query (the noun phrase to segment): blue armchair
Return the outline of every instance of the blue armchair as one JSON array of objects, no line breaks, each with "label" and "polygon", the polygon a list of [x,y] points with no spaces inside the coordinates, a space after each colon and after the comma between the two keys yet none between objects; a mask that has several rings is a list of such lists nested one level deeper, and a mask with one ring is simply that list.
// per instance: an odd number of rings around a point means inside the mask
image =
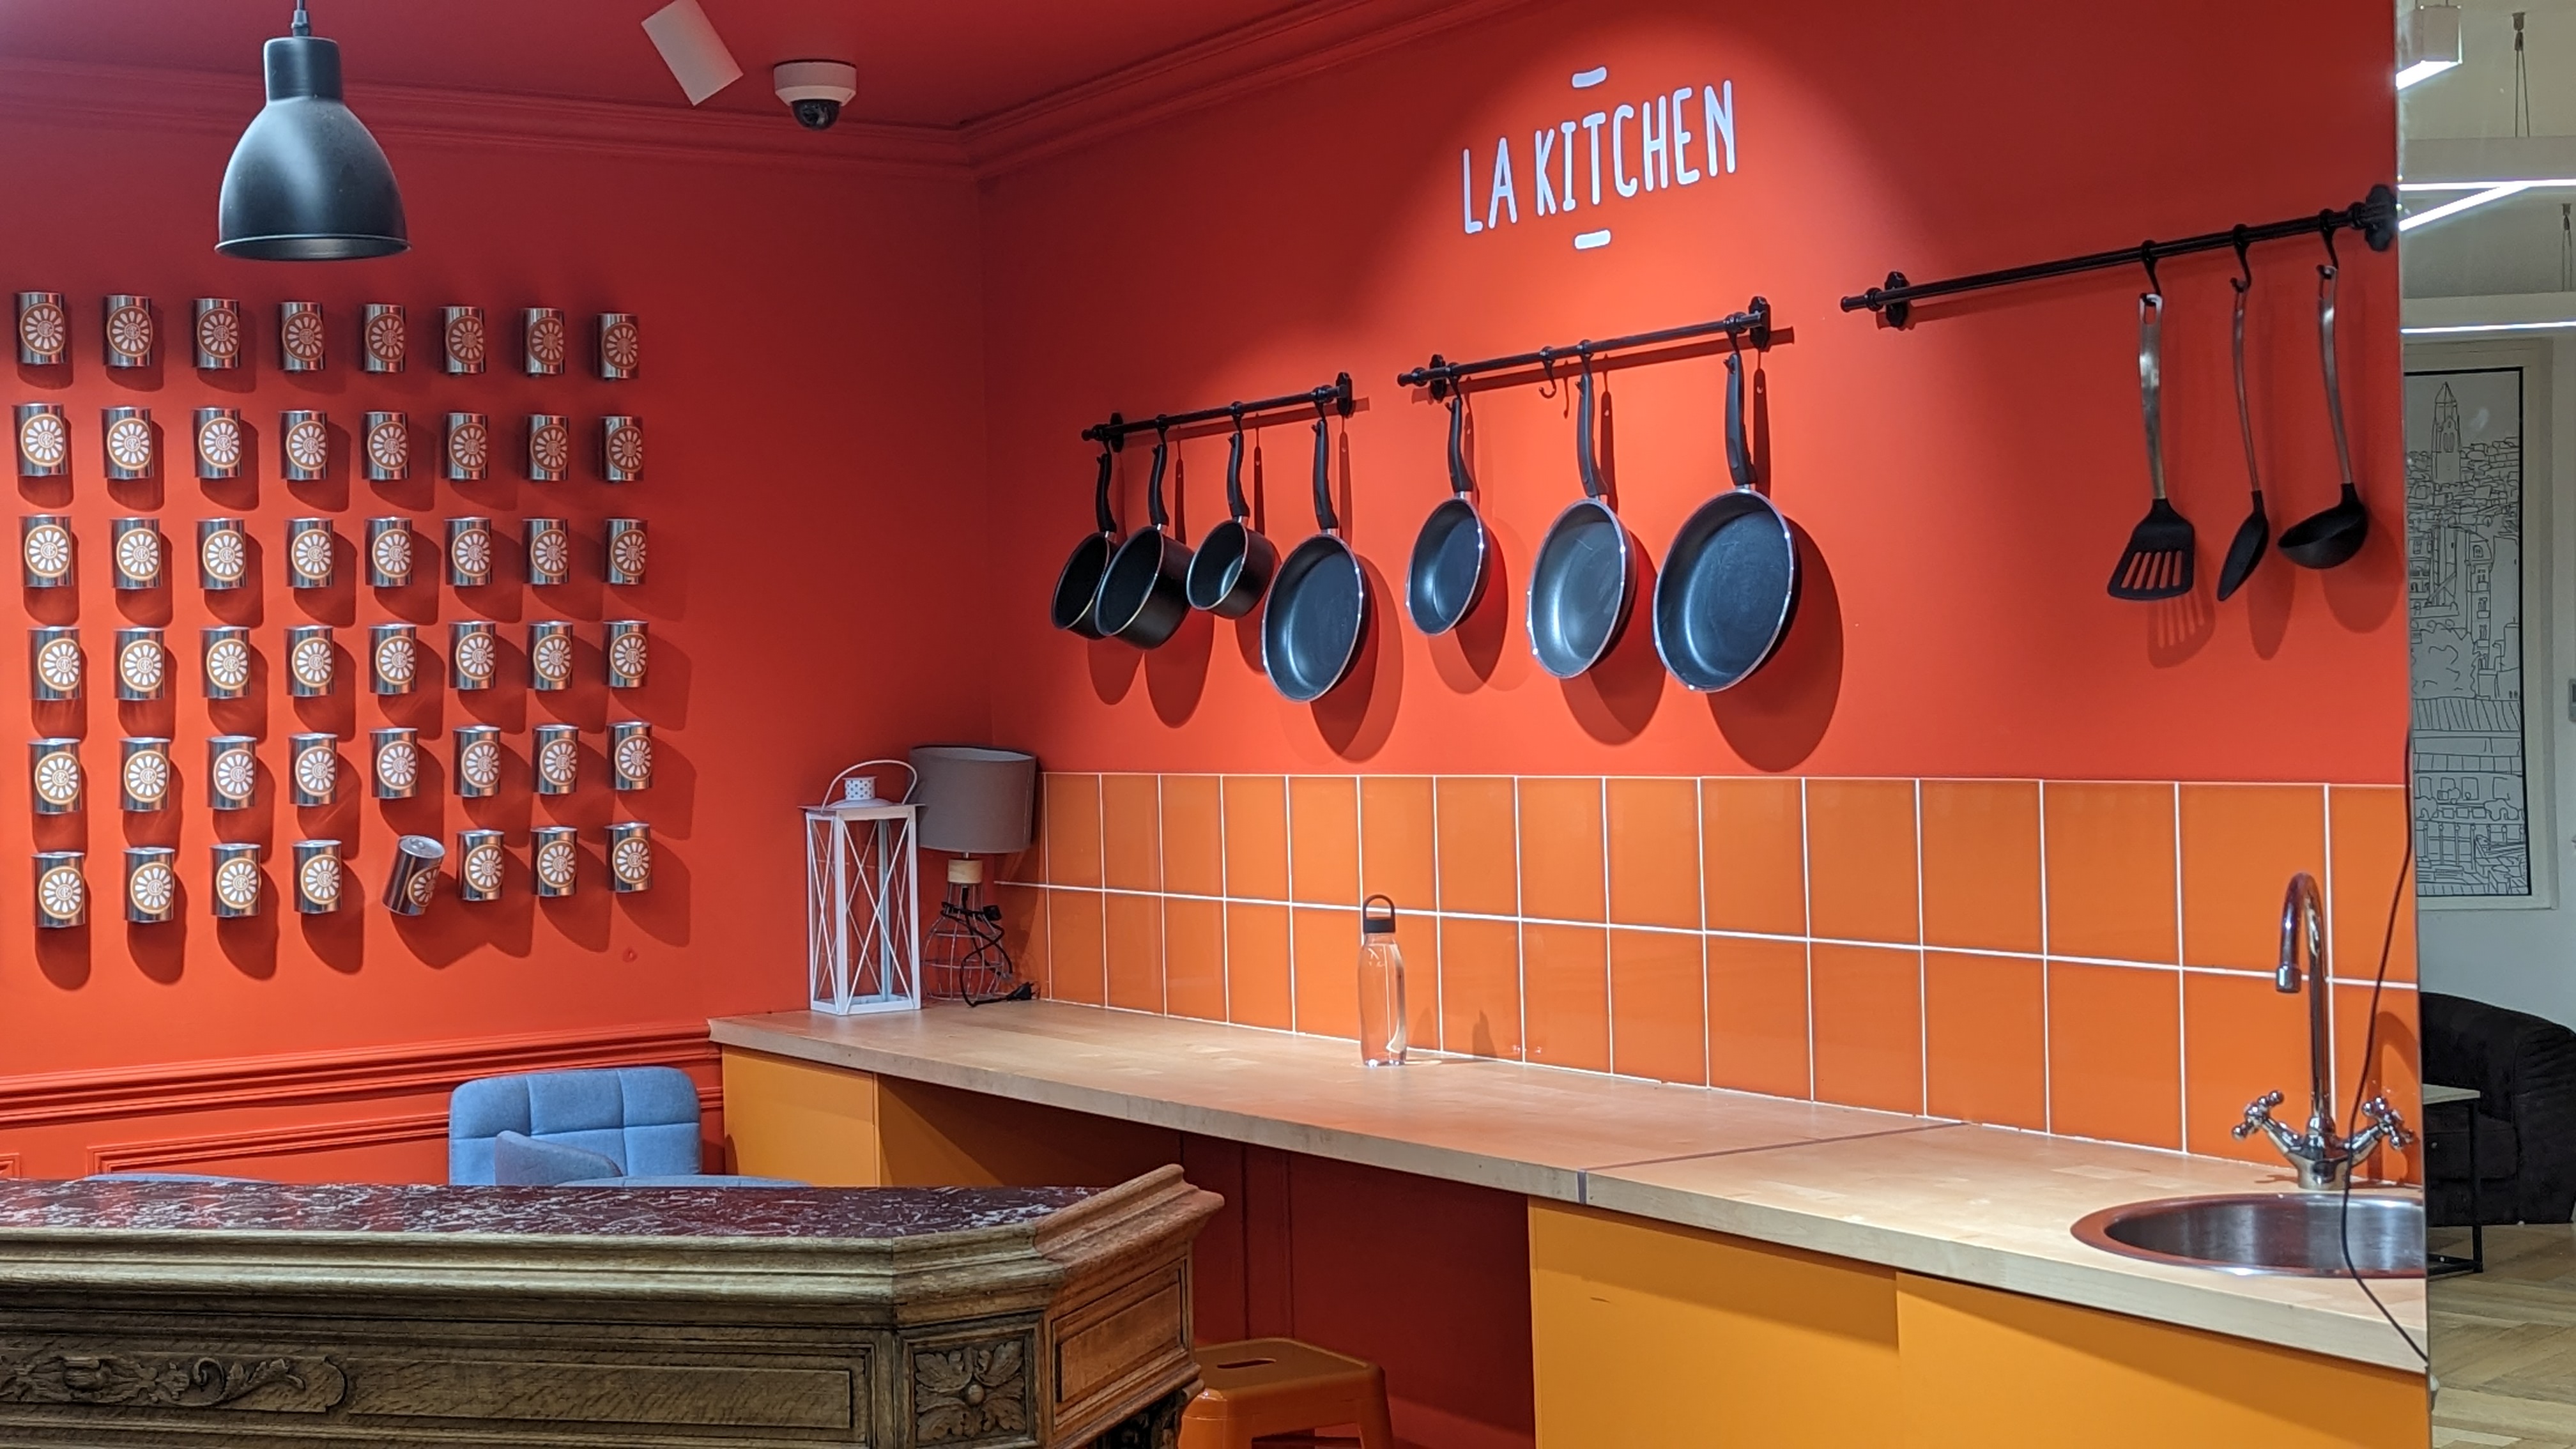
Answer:
[{"label": "blue armchair", "polygon": [[458,1086],[450,1097],[450,1179],[451,1184],[658,1186],[797,1186],[780,1180],[701,1173],[700,1111],[696,1088],[684,1072],[664,1066],[563,1071],[477,1079]]}]

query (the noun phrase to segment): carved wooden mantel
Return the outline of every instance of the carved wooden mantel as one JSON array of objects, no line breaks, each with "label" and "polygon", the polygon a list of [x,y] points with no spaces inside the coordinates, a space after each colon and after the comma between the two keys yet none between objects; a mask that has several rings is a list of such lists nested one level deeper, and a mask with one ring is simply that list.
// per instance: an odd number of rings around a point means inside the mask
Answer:
[{"label": "carved wooden mantel", "polygon": [[856,1445],[996,1449],[1093,1443],[1166,1445],[1195,1372],[1189,1357],[1189,1245],[1218,1201],[1166,1168],[1112,1189],[543,1189],[110,1182],[0,1183],[0,1444],[118,1449],[458,1445],[493,1449]]}]

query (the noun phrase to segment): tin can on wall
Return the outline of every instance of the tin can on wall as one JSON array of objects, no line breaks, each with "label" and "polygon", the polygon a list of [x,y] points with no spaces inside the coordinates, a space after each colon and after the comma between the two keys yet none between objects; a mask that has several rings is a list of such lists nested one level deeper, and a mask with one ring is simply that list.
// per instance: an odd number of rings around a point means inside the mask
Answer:
[{"label": "tin can on wall", "polygon": [[531,482],[559,482],[568,477],[572,445],[571,420],[567,415],[535,414],[528,417],[527,472]]},{"label": "tin can on wall", "polygon": [[603,474],[608,483],[640,482],[644,464],[644,437],[640,418],[628,415],[612,415],[602,419],[602,456]]},{"label": "tin can on wall", "polygon": [[69,361],[69,332],[65,294],[58,292],[27,291],[16,294],[16,314],[19,364],[26,366],[44,367],[61,365]]},{"label": "tin can on wall", "polygon": [[538,621],[530,624],[528,649],[532,688],[539,692],[554,692],[568,689],[572,680],[574,652],[571,623],[562,621]]},{"label": "tin can on wall", "polygon": [[324,517],[289,518],[287,525],[288,567],[290,587],[297,589],[330,588],[335,580],[335,539],[329,518]]},{"label": "tin can on wall", "polygon": [[579,871],[578,829],[570,826],[542,826],[532,830],[531,863],[536,895],[542,898],[569,897],[576,893]]},{"label": "tin can on wall", "polygon": [[563,371],[567,349],[566,317],[561,309],[546,307],[528,307],[523,312],[523,328],[525,371],[528,376],[557,376]]},{"label": "tin can on wall", "polygon": [[496,626],[488,621],[458,621],[451,624],[451,684],[457,691],[475,691],[491,687],[497,671],[498,649]]},{"label": "tin can on wall", "polygon": [[466,412],[451,412],[446,415],[444,455],[446,478],[450,481],[483,481],[488,473],[489,425],[487,414]]},{"label": "tin can on wall", "polygon": [[202,630],[203,697],[221,700],[245,698],[249,692],[253,668],[248,629],[240,626],[212,626]]},{"label": "tin can on wall", "polygon": [[636,518],[609,518],[605,526],[605,570],[607,583],[618,585],[639,585],[645,582],[648,547],[647,527],[644,520]]},{"label": "tin can on wall", "polygon": [[386,908],[399,915],[416,916],[422,914],[435,891],[446,850],[443,844],[433,838],[417,835],[406,835],[399,838],[395,847],[393,864],[381,899]]},{"label": "tin can on wall", "polygon": [[28,588],[59,588],[72,586],[75,548],[71,516],[56,514],[38,514],[21,516],[22,584]]},{"label": "tin can on wall", "polygon": [[442,308],[442,335],[444,372],[454,376],[479,375],[486,370],[487,334],[483,309],[476,306],[452,305]]},{"label": "tin can on wall", "polygon": [[170,739],[158,737],[128,737],[120,740],[120,772],[121,809],[127,812],[154,812],[163,808],[173,781],[173,773],[169,755]]},{"label": "tin can on wall", "polygon": [[322,305],[314,302],[287,301],[280,304],[279,343],[282,370],[291,373],[318,372],[326,365],[327,341]]},{"label": "tin can on wall", "polygon": [[68,929],[86,924],[88,899],[82,870],[84,854],[77,851],[46,851],[34,855],[34,896],[38,929]]},{"label": "tin can on wall", "polygon": [[68,475],[70,468],[70,436],[64,410],[58,403],[23,403],[14,408],[19,469],[21,477],[55,477]]},{"label": "tin can on wall", "polygon": [[487,725],[458,726],[454,736],[454,770],[456,794],[461,798],[489,798],[499,794],[502,769],[502,755],[499,728]]},{"label": "tin can on wall", "polygon": [[194,300],[192,334],[195,368],[206,371],[235,370],[241,365],[241,350],[244,332],[239,302],[234,299],[201,297]]},{"label": "tin can on wall", "polygon": [[370,411],[364,414],[363,448],[366,478],[372,482],[404,481],[409,475],[409,443],[407,414],[397,411]]},{"label": "tin can on wall", "polygon": [[330,457],[327,414],[313,410],[291,410],[281,413],[281,477],[288,481],[318,481],[327,477]]},{"label": "tin can on wall", "polygon": [[146,590],[158,587],[163,582],[166,550],[158,519],[150,517],[126,517],[114,520],[112,527],[112,549],[115,588],[122,590]]},{"label": "tin can on wall", "polygon": [[613,312],[600,314],[597,319],[597,342],[599,374],[605,380],[629,380],[637,375],[640,333],[636,314]]},{"label": "tin can on wall", "polygon": [[236,517],[218,517],[198,520],[197,547],[201,587],[209,591],[239,589],[247,583],[249,568],[249,542],[244,521]]},{"label": "tin can on wall", "polygon": [[647,626],[643,620],[614,620],[607,623],[604,642],[608,681],[611,688],[632,689],[643,687],[648,661]]},{"label": "tin can on wall", "polygon": [[239,409],[228,407],[205,407],[194,410],[193,433],[197,477],[204,481],[230,480],[240,476],[247,446]]},{"label": "tin can on wall", "polygon": [[337,797],[337,783],[340,765],[336,736],[328,733],[298,733],[290,736],[292,802],[299,807],[320,807],[335,804]]},{"label": "tin can on wall", "polygon": [[176,848],[161,846],[131,846],[124,850],[125,918],[131,924],[161,924],[175,920],[178,901],[178,882],[174,867]]},{"label": "tin can on wall", "polygon": [[552,517],[527,517],[523,522],[529,584],[533,586],[561,585],[569,581],[570,545],[569,520]]},{"label": "tin can on wall", "polygon": [[336,682],[336,651],[333,627],[325,625],[299,625],[289,627],[286,634],[289,689],[291,697],[323,697],[332,692]]},{"label": "tin can on wall", "polygon": [[607,826],[608,857],[614,891],[621,894],[646,892],[652,882],[653,852],[649,825],[643,822],[627,821]]},{"label": "tin can on wall", "polygon": [[397,374],[405,371],[407,363],[407,318],[402,304],[367,303],[362,310],[362,370],[375,374]]},{"label": "tin can on wall", "polygon": [[650,723],[638,719],[611,723],[609,757],[616,790],[623,792],[640,791],[650,787],[653,767],[653,746]]},{"label": "tin can on wall", "polygon": [[116,696],[120,701],[139,702],[159,700],[164,697],[169,672],[169,665],[163,629],[156,627],[128,627],[117,629],[115,637]]},{"label": "tin can on wall", "polygon": [[395,695],[412,693],[417,683],[418,650],[415,626],[404,623],[382,623],[370,626],[370,688],[376,695]]},{"label": "tin can on wall", "polygon": [[300,914],[330,914],[339,909],[343,893],[344,879],[340,840],[313,839],[295,842],[293,853],[296,907]]},{"label": "tin can on wall", "polygon": [[38,626],[30,629],[31,697],[44,703],[81,699],[84,669],[76,628],[69,626]]},{"label": "tin can on wall", "polygon": [[478,587],[491,584],[495,552],[489,518],[481,516],[459,516],[446,519],[446,550],[449,583],[455,587]]},{"label": "tin can on wall", "polygon": [[150,297],[133,294],[108,294],[103,300],[103,355],[107,365],[115,369],[147,368],[153,365],[156,352],[156,331]]},{"label": "tin can on wall", "polygon": [[370,730],[370,747],[373,766],[373,794],[376,799],[409,799],[416,794],[420,770],[417,730],[407,727],[390,727]]},{"label": "tin can on wall", "polygon": [[211,847],[212,865],[212,914],[219,919],[242,919],[259,915],[265,886],[260,869],[261,847],[255,843],[216,843]]},{"label": "tin can on wall", "polygon": [[458,832],[457,894],[460,900],[469,903],[491,902],[501,898],[506,878],[507,862],[502,831],[488,829],[469,829]]},{"label": "tin can on wall", "polygon": [[78,755],[80,740],[69,738],[42,738],[30,742],[31,800],[33,813],[39,815],[59,815],[76,813],[81,805],[84,777]]},{"label": "tin can on wall", "polygon": [[401,588],[411,583],[413,574],[413,545],[409,521],[404,517],[385,516],[369,518],[367,528],[369,583],[377,588]]},{"label": "tin can on wall", "polygon": [[573,724],[538,724],[534,729],[533,769],[536,794],[547,796],[571,795],[577,789],[579,768],[578,727]]},{"label": "tin can on wall", "polygon": [[152,477],[157,460],[157,437],[148,407],[114,406],[102,410],[104,474],[111,481],[133,481]]},{"label": "tin can on wall", "polygon": [[254,803],[257,780],[256,737],[244,735],[218,735],[208,739],[208,797],[211,807],[218,811],[248,810]]}]

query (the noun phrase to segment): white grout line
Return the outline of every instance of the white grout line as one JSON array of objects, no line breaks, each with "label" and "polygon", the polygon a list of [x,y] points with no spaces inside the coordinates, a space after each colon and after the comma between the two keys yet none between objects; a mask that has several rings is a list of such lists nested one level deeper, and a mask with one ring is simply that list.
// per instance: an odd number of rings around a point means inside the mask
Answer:
[{"label": "white grout line", "polygon": [[1604,899],[1604,953],[1605,1057],[1614,1071],[1617,1063],[1616,992],[1615,975],[1611,967],[1612,946],[1607,928],[1611,915],[1611,833],[1609,820],[1608,779],[1603,777],[1596,780],[1596,803],[1600,834]]},{"label": "white grout line", "polygon": [[1220,939],[1218,952],[1222,1010],[1226,1021],[1233,1022],[1235,1014],[1232,994],[1230,853],[1228,849],[1226,779],[1216,775],[1219,883],[1222,898],[1219,904]]},{"label": "white grout line", "polygon": [[[2175,1057],[2178,1121],[2177,1139],[2188,1150],[2190,1139],[2189,1055],[2187,1038],[2188,1021],[2185,977],[2178,974],[2175,981],[2176,1045]],[[2184,830],[2181,813],[2180,782],[2172,784],[2172,819],[2176,945],[2176,967],[2187,965],[2189,956],[2185,918],[2185,871],[2183,861]]]},{"label": "white grout line", "polygon": [[[1156,774],[1154,781],[1155,870],[1158,895],[1166,902],[1171,898],[1159,888],[1168,882],[1167,836],[1164,828],[1165,818],[1164,778]],[[1172,954],[1170,938],[1171,924],[1167,908],[1157,916],[1157,982],[1162,1014],[1169,1015],[1171,1011],[1169,982]]]},{"label": "white grout line", "polygon": [[1432,941],[1434,956],[1434,1041],[1439,1049],[1446,1049],[1445,979],[1446,975],[1445,946],[1439,927],[1442,880],[1438,794],[1438,777],[1428,775],[1424,778],[1430,801],[1430,833],[1432,901]]},{"label": "white grout line", "polygon": [[1512,883],[1514,898],[1515,979],[1519,1022],[1514,1057],[1524,1062],[1529,1060],[1527,957],[1526,926],[1520,914],[1524,905],[1521,883],[1523,868],[1520,798],[1521,786],[1519,778],[1511,778],[1510,790],[1513,814],[1512,837],[1514,848]]},{"label": "white grout line", "polygon": [[1296,913],[1293,903],[1296,891],[1294,831],[1293,778],[1283,775],[1279,777],[1283,827],[1283,888],[1288,899],[1286,906],[1288,1010],[1289,1031],[1298,1031],[1298,1011],[1296,928]]},{"label": "white grout line", "polygon": [[1930,1052],[1928,1022],[1929,1013],[1925,910],[1923,798],[1922,781],[1915,780],[1912,791],[1915,859],[1917,1000],[1918,1032],[1918,1112],[1929,1112],[1929,1072]]},{"label": "white grout line", "polygon": [[[2333,964],[2341,962],[2342,954],[2334,931],[2335,865],[2333,846],[2332,789],[2324,790],[2323,840],[2325,880],[2320,884],[2324,898],[2318,905],[2325,919],[2321,922],[2331,977]],[[2338,1110],[2345,1099],[2341,1087],[2340,1069],[2342,1025],[2337,1016],[2334,994],[2330,989],[2327,996],[2328,1020],[2328,1081],[2336,1086],[2331,1100]],[[2407,806],[2407,824],[2410,831],[2413,827],[2411,796]],[[2312,972],[2309,989],[2315,989]]]},{"label": "white grout line", "polygon": [[1695,853],[1695,870],[1692,885],[1702,937],[1699,950],[1700,964],[1701,1025],[1699,1047],[1702,1060],[1700,1084],[1705,1085],[1712,1081],[1714,1071],[1712,1037],[1709,948],[1707,942],[1707,902],[1706,781],[1694,779],[1692,783],[1692,831]]},{"label": "white grout line", "polygon": [[1802,906],[1802,955],[1805,973],[1805,1012],[1808,1074],[1807,1097],[1813,1101],[1817,1096],[1815,1021],[1816,1003],[1813,928],[1811,851],[1809,842],[1808,779],[1799,777],[1799,817]]},{"label": "white grout line", "polygon": [[2040,976],[2042,1003],[2042,1052],[2043,1126],[2053,1130],[2053,1021],[2050,988],[2049,954],[2051,915],[2048,875],[2046,781],[2037,782],[2038,862],[2040,898]]}]

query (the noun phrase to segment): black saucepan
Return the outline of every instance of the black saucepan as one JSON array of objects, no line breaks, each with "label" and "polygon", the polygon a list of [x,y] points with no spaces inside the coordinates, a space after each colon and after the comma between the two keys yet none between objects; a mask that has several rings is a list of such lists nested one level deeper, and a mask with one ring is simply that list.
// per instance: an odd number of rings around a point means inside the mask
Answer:
[{"label": "black saucepan", "polygon": [[1319,532],[1300,543],[1281,564],[1263,620],[1262,655],[1265,672],[1282,696],[1300,703],[1319,699],[1337,685],[1351,668],[1366,621],[1366,582],[1358,559],[1340,535],[1330,496],[1328,426],[1320,417],[1315,425],[1313,497]]},{"label": "black saucepan", "polygon": [[1052,598],[1050,619],[1054,627],[1094,639],[1102,637],[1095,610],[1099,587],[1117,545],[1117,522],[1109,503],[1109,490],[1114,464],[1111,450],[1104,444],[1099,460],[1095,499],[1097,531],[1077,544],[1061,570]]},{"label": "black saucepan", "polygon": [[1096,611],[1098,628],[1105,634],[1145,649],[1159,647],[1174,634],[1188,613],[1186,581],[1191,551],[1171,535],[1162,489],[1169,447],[1167,437],[1158,435],[1153,455],[1149,488],[1149,527],[1128,537],[1115,552],[1101,581]]},{"label": "black saucepan", "polygon": [[1260,602],[1278,566],[1277,546],[1250,526],[1250,511],[1240,482],[1245,441],[1238,407],[1231,441],[1226,478],[1229,517],[1215,526],[1202,539],[1190,561],[1185,585],[1189,605],[1226,618],[1242,618]]},{"label": "black saucepan", "polygon": [[1473,501],[1473,481],[1465,464],[1463,445],[1463,394],[1453,382],[1448,402],[1451,416],[1447,452],[1449,478],[1453,496],[1436,506],[1418,533],[1408,569],[1407,610],[1416,627],[1426,635],[1437,636],[1453,629],[1474,609],[1484,593],[1488,559],[1493,549],[1490,531]]},{"label": "black saucepan", "polygon": [[1532,568],[1527,603],[1527,625],[1533,651],[1544,670],[1562,680],[1586,673],[1611,649],[1626,623],[1633,603],[1635,567],[1633,541],[1605,496],[1593,447],[1594,395],[1588,356],[1579,384],[1577,435],[1578,466],[1586,496],[1561,512],[1547,530]]},{"label": "black saucepan", "polygon": [[1729,353],[1724,443],[1733,487],[1705,503],[1687,519],[1674,540],[1656,582],[1653,606],[1654,641],[1666,668],[1691,691],[1724,691],[1750,677],[1771,658],[1794,616],[1800,587],[1795,542],[1788,519],[1758,490],[1744,430],[1744,381],[1740,354]]}]

